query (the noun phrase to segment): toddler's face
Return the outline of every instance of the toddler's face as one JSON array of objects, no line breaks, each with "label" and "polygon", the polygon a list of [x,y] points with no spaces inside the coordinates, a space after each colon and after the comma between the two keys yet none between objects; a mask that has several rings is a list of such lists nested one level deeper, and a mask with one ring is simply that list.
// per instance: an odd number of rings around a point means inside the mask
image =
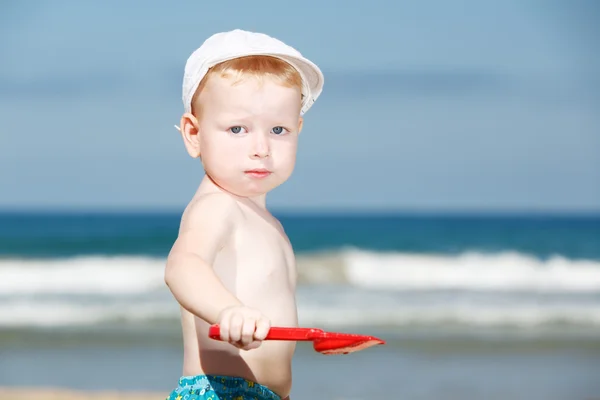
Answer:
[{"label": "toddler's face", "polygon": [[197,99],[201,112],[198,125],[201,158],[206,172],[220,187],[238,196],[253,197],[263,195],[286,181],[293,171],[295,165],[298,137],[303,124],[300,115],[301,103],[301,93],[299,88],[291,88],[280,85],[267,78],[260,81],[251,77],[246,78],[234,84],[233,79],[211,76]]}]

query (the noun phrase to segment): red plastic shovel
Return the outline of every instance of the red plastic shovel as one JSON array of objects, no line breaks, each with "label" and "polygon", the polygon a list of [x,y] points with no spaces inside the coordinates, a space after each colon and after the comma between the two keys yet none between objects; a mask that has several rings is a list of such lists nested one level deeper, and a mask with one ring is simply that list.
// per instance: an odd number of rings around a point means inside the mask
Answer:
[{"label": "red plastic shovel", "polygon": [[[332,332],[326,332],[321,329],[313,328],[272,327],[264,340],[312,341],[315,351],[320,353],[329,355],[340,354],[346,354],[362,350],[377,345],[385,344],[385,341],[375,337],[362,335]],[[209,328],[209,337],[216,340],[220,340],[220,328],[217,323]]]}]

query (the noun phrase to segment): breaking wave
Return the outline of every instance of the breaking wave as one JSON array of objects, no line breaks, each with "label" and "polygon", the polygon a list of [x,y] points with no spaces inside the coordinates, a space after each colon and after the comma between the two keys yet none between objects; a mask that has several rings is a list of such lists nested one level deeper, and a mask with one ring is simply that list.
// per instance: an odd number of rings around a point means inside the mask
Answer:
[{"label": "breaking wave", "polygon": [[[502,253],[498,254],[466,253],[454,256],[399,253],[380,253],[351,249],[334,253],[298,256],[299,279],[298,300],[301,323],[308,325],[335,326],[438,327],[460,326],[489,328],[512,327],[523,330],[553,327],[575,327],[596,331],[600,325],[600,262],[592,260],[574,260],[558,256],[544,260],[519,253]],[[149,323],[166,320],[175,322],[179,317],[179,309],[163,281],[164,259],[145,257],[113,257],[100,256],[58,259],[0,259],[0,327],[79,326],[114,322]]]}]

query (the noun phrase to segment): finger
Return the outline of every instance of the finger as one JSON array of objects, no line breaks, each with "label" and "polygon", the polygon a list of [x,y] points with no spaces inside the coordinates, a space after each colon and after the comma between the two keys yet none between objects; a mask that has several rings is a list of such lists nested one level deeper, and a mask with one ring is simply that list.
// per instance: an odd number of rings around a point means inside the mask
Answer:
[{"label": "finger", "polygon": [[255,341],[252,341],[248,344],[247,345],[239,344],[238,348],[245,350],[250,350],[258,348],[262,343],[263,342],[259,341],[253,340]]},{"label": "finger", "polygon": [[256,323],[256,329],[254,333],[254,339],[259,340],[264,340],[268,334],[271,326],[270,322],[267,318],[261,317]]},{"label": "finger", "polygon": [[243,323],[241,341],[243,345],[247,345],[251,343],[252,342],[254,338],[254,334],[256,327],[256,321],[252,318],[246,318]]},{"label": "finger", "polygon": [[220,339],[223,341],[228,342],[229,340],[230,323],[228,319],[227,318],[223,318],[219,323],[220,335]]},{"label": "finger", "polygon": [[241,332],[242,328],[243,320],[242,316],[238,314],[233,314],[230,320],[229,333],[229,341],[232,342],[239,342],[241,339]]}]

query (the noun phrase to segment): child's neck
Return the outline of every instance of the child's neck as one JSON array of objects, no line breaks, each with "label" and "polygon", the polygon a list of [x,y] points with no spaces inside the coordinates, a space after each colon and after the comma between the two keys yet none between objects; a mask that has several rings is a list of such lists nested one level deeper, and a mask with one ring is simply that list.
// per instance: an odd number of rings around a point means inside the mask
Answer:
[{"label": "child's neck", "polygon": [[257,207],[266,210],[266,193],[258,196],[250,197],[240,196],[226,190],[217,184],[209,175],[205,174],[204,178],[202,180],[198,189],[198,194],[204,194],[220,192],[226,193],[232,196],[240,201],[244,203],[251,203]]}]

